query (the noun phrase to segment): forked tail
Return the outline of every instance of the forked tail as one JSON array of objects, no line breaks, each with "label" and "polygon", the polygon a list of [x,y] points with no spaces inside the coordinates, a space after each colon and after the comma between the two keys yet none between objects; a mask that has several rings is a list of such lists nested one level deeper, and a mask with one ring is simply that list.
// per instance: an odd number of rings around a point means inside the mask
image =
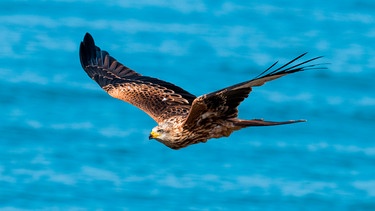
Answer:
[{"label": "forked tail", "polygon": [[278,125],[289,124],[302,122],[306,122],[306,120],[293,120],[278,122],[269,121],[265,121],[261,119],[243,120],[241,120],[237,119],[234,123],[236,124],[234,125],[241,127],[241,128],[245,127],[254,126],[271,126]]}]

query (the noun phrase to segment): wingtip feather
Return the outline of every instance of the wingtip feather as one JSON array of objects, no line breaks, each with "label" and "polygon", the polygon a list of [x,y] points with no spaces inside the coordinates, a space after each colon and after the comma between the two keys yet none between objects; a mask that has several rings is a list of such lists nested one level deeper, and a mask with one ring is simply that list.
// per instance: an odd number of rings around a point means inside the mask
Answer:
[{"label": "wingtip feather", "polygon": [[96,61],[98,47],[95,46],[95,43],[93,38],[90,33],[87,32],[84,37],[83,41],[80,44],[80,48],[79,53],[81,65],[83,68],[84,69],[89,65],[92,63],[95,63],[95,59]]}]

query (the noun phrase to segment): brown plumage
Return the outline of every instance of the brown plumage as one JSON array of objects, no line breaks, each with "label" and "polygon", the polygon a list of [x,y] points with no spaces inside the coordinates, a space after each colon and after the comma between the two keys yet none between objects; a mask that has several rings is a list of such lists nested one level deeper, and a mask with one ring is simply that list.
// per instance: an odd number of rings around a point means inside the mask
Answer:
[{"label": "brown plumage", "polygon": [[252,126],[265,126],[295,123],[305,121],[303,120],[292,120],[281,122],[271,122],[260,119],[246,120],[237,119],[238,112],[237,108],[242,101],[248,96],[254,86],[260,86],[267,82],[291,73],[297,72],[310,69],[323,69],[317,64],[308,63],[322,57],[316,57],[300,63],[293,64],[299,59],[307,53],[304,53],[281,67],[274,69],[277,62],[253,79],[207,94],[197,97],[181,88],[170,83],[151,77],[143,76],[120,63],[106,52],[96,46],[91,35],[87,33],[80,45],[80,58],[81,64],[86,73],[102,87],[107,93],[113,97],[127,102],[136,106],[145,112],[157,122],[158,126],[154,127],[150,134],[150,139],[155,139],[173,149],[179,149],[195,143],[205,142],[211,138],[219,138],[223,136],[229,136],[233,131]]}]

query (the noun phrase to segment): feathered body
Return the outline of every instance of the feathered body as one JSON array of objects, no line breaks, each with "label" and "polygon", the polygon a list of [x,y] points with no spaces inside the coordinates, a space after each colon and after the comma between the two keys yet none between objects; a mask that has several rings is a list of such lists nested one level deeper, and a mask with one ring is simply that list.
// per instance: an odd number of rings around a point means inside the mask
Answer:
[{"label": "feathered body", "polygon": [[295,123],[305,121],[303,120],[293,120],[281,122],[271,122],[260,119],[246,120],[238,119],[238,110],[237,108],[242,101],[247,98],[253,87],[263,85],[265,82],[273,80],[288,74],[309,69],[323,69],[315,64],[306,64],[319,58],[317,57],[296,64],[292,64],[305,55],[303,54],[284,65],[273,70],[277,62],[253,79],[207,94],[197,97],[181,88],[173,84],[151,77],[143,76],[120,63],[106,52],[96,46],[91,35],[87,33],[80,45],[80,60],[83,68],[89,76],[94,80],[111,96],[134,105],[141,109],[153,118],[158,124],[150,133],[150,139],[155,139],[173,149],[179,149],[189,145],[207,141],[212,138],[219,138],[223,136],[228,136],[234,131],[251,126],[266,126]]}]

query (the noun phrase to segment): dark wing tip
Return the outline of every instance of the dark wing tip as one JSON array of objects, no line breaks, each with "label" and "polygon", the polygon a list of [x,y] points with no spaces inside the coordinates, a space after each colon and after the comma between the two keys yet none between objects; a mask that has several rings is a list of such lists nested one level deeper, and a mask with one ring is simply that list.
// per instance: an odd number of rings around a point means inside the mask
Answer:
[{"label": "dark wing tip", "polygon": [[277,69],[272,70],[278,62],[276,62],[256,77],[254,78],[257,79],[269,76],[276,75],[287,74],[306,70],[321,69],[327,69],[326,67],[322,66],[328,64],[326,63],[306,64],[324,57],[322,56],[318,56],[293,65],[292,63],[296,62],[298,60],[303,57],[308,53],[306,52],[305,52],[280,67],[276,68]]},{"label": "dark wing tip", "polygon": [[85,69],[88,65],[93,63],[96,58],[96,54],[97,48],[95,45],[95,43],[93,37],[88,33],[86,33],[83,40],[80,45],[79,55],[82,68]]},{"label": "dark wing tip", "polygon": [[114,58],[106,51],[102,50],[97,46],[95,44],[93,37],[88,33],[86,33],[83,40],[80,44],[80,48],[79,52],[80,62],[82,67],[92,79],[95,74],[100,74],[105,75],[109,74],[113,77],[122,78],[134,76],[140,76],[140,74],[132,70],[119,62]]}]

